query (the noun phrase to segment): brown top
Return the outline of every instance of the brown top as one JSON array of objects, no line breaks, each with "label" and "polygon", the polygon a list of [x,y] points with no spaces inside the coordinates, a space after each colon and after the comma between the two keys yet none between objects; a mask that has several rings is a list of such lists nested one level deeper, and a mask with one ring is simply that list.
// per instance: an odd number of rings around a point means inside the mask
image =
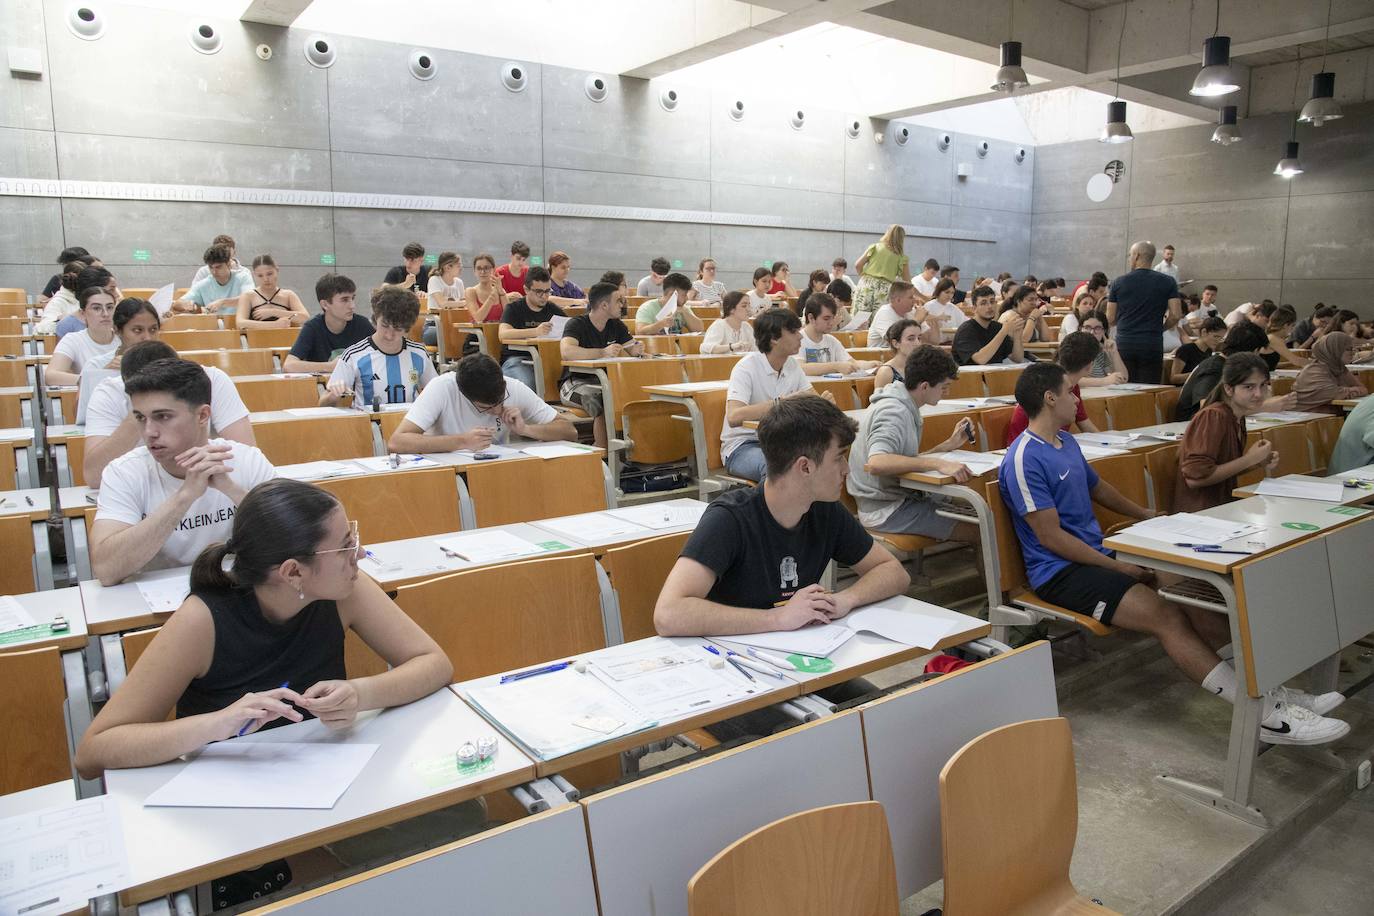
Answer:
[{"label": "brown top", "polygon": [[1203,479],[1212,474],[1218,466],[1239,458],[1244,453],[1246,433],[1244,419],[1236,416],[1225,401],[1217,401],[1198,412],[1189,423],[1179,448],[1179,474],[1176,481],[1174,512],[1194,512],[1231,501],[1231,494],[1236,486],[1236,476],[1205,487],[1193,488],[1188,486],[1186,479]]}]

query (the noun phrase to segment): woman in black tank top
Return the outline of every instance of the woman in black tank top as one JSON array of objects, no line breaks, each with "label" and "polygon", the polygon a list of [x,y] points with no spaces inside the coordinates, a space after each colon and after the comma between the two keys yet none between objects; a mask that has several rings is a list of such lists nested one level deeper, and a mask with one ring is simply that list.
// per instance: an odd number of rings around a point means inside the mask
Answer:
[{"label": "woman in black tank top", "polygon": [[[411,702],[446,686],[453,668],[441,649],[369,577],[359,577],[357,562],[363,551],[356,528],[333,495],[305,483],[280,478],[254,487],[239,506],[229,543],[208,547],[196,560],[190,576],[191,594],[166,623],[88,730],[77,751],[76,764],[83,776],[96,779],[104,769],[158,765],[210,743],[316,716],[329,728],[347,728],[361,711]],[[349,627],[370,634],[368,645],[392,666],[386,673],[348,680],[344,664],[344,633]],[[174,706],[177,719],[164,721]]]},{"label": "woman in black tank top", "polygon": [[253,260],[252,267],[255,287],[244,292],[239,297],[236,310],[235,326],[240,329],[298,327],[311,317],[297,294],[290,290],[278,288],[278,268],[270,255],[260,255]]}]

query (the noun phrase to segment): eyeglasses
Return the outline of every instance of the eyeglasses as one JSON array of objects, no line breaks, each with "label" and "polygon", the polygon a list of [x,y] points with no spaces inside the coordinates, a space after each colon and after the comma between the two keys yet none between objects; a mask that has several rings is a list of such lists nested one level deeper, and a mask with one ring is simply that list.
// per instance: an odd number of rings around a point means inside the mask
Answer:
[{"label": "eyeglasses", "polygon": [[360,551],[361,545],[358,521],[353,520],[349,522],[349,539],[344,547],[314,551],[310,556],[321,556],[336,553],[352,553],[355,557]]},{"label": "eyeglasses", "polygon": [[551,291],[551,287],[542,288],[528,287],[526,289],[527,295],[544,296],[550,295]]},{"label": "eyeglasses", "polygon": [[111,304],[88,304],[85,311],[101,314],[112,314],[115,309],[115,305]]},{"label": "eyeglasses", "polygon": [[472,407],[479,413],[496,415],[498,426],[500,425],[500,415],[507,399],[508,394],[503,396],[500,401],[490,405],[483,405],[471,400]]}]

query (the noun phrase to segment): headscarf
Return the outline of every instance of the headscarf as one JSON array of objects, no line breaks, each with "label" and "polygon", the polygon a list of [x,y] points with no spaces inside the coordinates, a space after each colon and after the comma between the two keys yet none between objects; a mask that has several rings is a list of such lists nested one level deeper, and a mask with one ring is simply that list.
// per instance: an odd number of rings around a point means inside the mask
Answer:
[{"label": "headscarf", "polygon": [[1294,388],[1298,410],[1338,413],[1329,403],[1334,400],[1362,396],[1367,393],[1344,363],[1345,353],[1353,347],[1353,338],[1342,332],[1333,332],[1322,337],[1312,347],[1312,361],[1299,372]]}]

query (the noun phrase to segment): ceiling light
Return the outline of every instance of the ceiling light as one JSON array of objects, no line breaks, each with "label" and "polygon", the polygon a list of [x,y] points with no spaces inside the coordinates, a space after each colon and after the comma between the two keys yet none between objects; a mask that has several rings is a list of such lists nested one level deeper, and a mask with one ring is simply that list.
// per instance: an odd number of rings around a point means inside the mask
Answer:
[{"label": "ceiling light", "polygon": [[1242,141],[1243,137],[1239,130],[1237,123],[1237,106],[1225,106],[1218,112],[1218,125],[1211,138],[1212,142],[1225,146]]},{"label": "ceiling light", "polygon": [[1020,41],[1006,41],[1000,44],[1000,65],[993,84],[990,88],[994,91],[1012,94],[1015,90],[1029,86],[1029,79],[1022,65],[1022,46]]},{"label": "ceiling light", "polygon": [[1230,61],[1230,38],[1226,36],[1214,35],[1204,41],[1204,65],[1196,77],[1192,87],[1189,91],[1192,96],[1215,97],[1229,94],[1240,89],[1240,81]]},{"label": "ceiling light", "polygon": [[1318,127],[1327,121],[1343,118],[1343,111],[1334,98],[1335,73],[1324,71],[1312,75],[1310,99],[1303,107],[1298,117],[1299,121]]},{"label": "ceiling light", "polygon": [[1273,173],[1286,179],[1290,179],[1304,171],[1298,160],[1299,150],[1299,142],[1290,140],[1286,145],[1285,156],[1278,162]]},{"label": "ceiling light", "polygon": [[1108,119],[1099,140],[1105,143],[1123,143],[1133,140],[1133,134],[1126,120],[1126,102],[1121,100],[1112,100],[1108,106]]}]

